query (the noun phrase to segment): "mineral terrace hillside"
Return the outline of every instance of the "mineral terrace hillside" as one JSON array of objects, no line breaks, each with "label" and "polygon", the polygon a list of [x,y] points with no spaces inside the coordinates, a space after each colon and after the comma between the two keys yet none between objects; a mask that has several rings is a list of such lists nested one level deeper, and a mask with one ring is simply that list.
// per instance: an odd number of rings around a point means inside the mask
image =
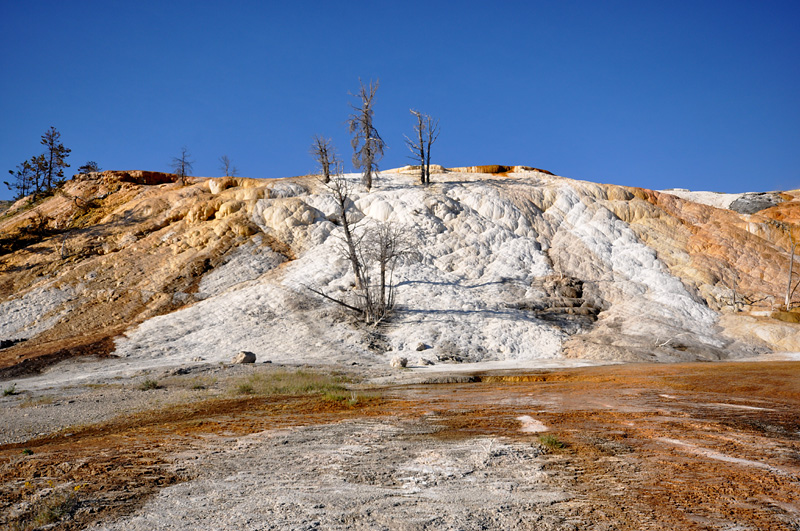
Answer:
[{"label": "mineral terrace hillside", "polygon": [[[353,287],[353,274],[341,251],[341,228],[331,192],[314,176],[267,180],[240,178],[192,178],[182,185],[173,174],[137,171],[77,175],[52,195],[31,206],[21,200],[0,216],[0,377],[20,382],[63,360],[79,356],[106,358],[91,366],[110,372],[227,361],[241,349],[280,363],[387,365],[392,356],[438,361],[526,363],[538,360],[681,361],[733,359],[775,352],[800,352],[800,313],[782,310],[789,272],[790,236],[800,237],[800,190],[736,196],[681,191],[663,192],[571,180],[529,167],[439,168],[428,187],[419,186],[412,168],[381,172],[371,192],[357,185],[359,175],[344,176],[353,183],[353,206],[364,226],[388,220],[411,237],[416,254],[396,268],[397,306],[390,319],[375,329],[356,325],[342,309],[307,288],[345,299]],[[80,376],[64,369],[65,380]]]}]

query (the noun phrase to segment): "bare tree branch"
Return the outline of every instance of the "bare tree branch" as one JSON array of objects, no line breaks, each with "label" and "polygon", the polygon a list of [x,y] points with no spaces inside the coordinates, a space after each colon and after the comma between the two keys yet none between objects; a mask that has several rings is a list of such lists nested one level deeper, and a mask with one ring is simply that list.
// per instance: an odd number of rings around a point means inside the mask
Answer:
[{"label": "bare tree branch", "polygon": [[179,157],[173,157],[171,164],[171,166],[179,177],[180,184],[185,186],[186,177],[191,174],[194,161],[190,159],[190,154],[185,146],[181,148],[181,153]]},{"label": "bare tree branch", "polygon": [[411,152],[411,158],[420,166],[420,184],[430,184],[430,178],[431,147],[438,137],[439,131],[438,120],[433,119],[430,115],[425,114],[410,108],[410,113],[418,120],[414,128],[415,134],[413,140],[406,136],[406,144]]},{"label": "bare tree branch", "polygon": [[238,174],[238,170],[233,164],[231,159],[226,155],[224,155],[219,158],[220,165],[219,169],[223,172],[226,177],[233,177]]},{"label": "bare tree branch", "polygon": [[324,183],[329,183],[331,176],[331,168],[336,166],[338,159],[335,149],[332,143],[331,139],[323,137],[319,135],[315,135],[310,149],[310,153],[321,169]]}]

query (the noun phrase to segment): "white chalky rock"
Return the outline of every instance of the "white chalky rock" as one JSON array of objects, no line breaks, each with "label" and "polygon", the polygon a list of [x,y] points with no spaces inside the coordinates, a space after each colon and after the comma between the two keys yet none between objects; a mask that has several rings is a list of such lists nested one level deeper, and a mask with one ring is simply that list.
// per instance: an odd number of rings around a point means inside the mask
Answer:
[{"label": "white chalky rock", "polygon": [[394,368],[404,368],[407,366],[408,360],[407,358],[397,356],[399,357],[393,357],[390,362],[390,365]]},{"label": "white chalky rock", "polygon": [[255,363],[256,359],[256,355],[254,353],[246,351],[241,351],[233,358],[232,363],[236,364]]}]

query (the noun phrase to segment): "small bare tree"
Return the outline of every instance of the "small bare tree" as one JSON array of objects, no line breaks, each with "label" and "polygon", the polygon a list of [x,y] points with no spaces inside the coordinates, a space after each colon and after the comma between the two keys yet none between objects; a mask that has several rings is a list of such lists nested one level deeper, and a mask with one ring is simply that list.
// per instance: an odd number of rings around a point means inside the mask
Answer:
[{"label": "small bare tree", "polygon": [[394,269],[398,262],[411,254],[412,246],[406,232],[396,225],[390,222],[378,223],[373,230],[367,232],[365,241],[366,255],[370,262],[375,263],[379,273],[378,283],[373,290],[371,301],[373,305],[372,314],[378,321],[384,318],[394,306],[395,298],[395,286],[393,276]]},{"label": "small bare tree", "polygon": [[231,159],[226,155],[222,155],[219,159],[220,164],[219,169],[223,172],[225,177],[234,177],[238,174],[238,170],[233,164]]},{"label": "small bare tree", "polygon": [[383,156],[385,144],[373,124],[373,110],[375,95],[379,85],[379,80],[372,84],[372,80],[366,87],[360,79],[360,91],[356,96],[359,100],[360,105],[351,103],[351,107],[354,111],[348,120],[348,128],[353,137],[351,143],[354,151],[353,162],[355,168],[363,170],[362,181],[368,191],[372,188],[372,177],[378,170],[378,162]]},{"label": "small bare tree", "polygon": [[173,157],[172,161],[170,165],[171,167],[179,177],[179,181],[181,185],[185,185],[186,177],[189,176],[192,171],[192,166],[194,162],[190,158],[190,154],[185,146],[181,148],[181,153],[179,157]]},{"label": "small bare tree", "polygon": [[[319,290],[309,287],[312,292],[356,312],[366,324],[376,324],[386,318],[394,306],[395,298],[394,270],[399,261],[411,254],[412,246],[405,232],[390,223],[376,223],[372,225],[357,225],[353,204],[350,195],[352,185],[341,175],[341,164],[337,162],[337,170],[327,185],[333,196],[337,206],[339,221],[342,227],[343,241],[342,254],[350,263],[355,279],[357,301],[352,304],[327,295]],[[377,269],[377,282],[372,276]]]},{"label": "small bare tree", "polygon": [[432,145],[438,137],[439,133],[439,124],[438,119],[434,119],[429,115],[410,109],[410,113],[417,119],[417,123],[414,127],[415,134],[413,140],[406,136],[406,144],[411,152],[411,158],[420,165],[420,184],[430,184],[430,172],[431,150]]},{"label": "small bare tree", "polygon": [[323,183],[328,184],[331,179],[331,168],[336,166],[338,159],[333,145],[331,139],[323,137],[320,135],[315,135],[310,150],[310,154],[318,164],[322,172]]}]

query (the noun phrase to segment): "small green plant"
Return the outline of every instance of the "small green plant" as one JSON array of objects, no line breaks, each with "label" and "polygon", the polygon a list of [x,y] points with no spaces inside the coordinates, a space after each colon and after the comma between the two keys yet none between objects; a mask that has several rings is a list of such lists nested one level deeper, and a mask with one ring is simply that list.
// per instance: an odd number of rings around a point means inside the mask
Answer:
[{"label": "small green plant", "polygon": [[24,449],[23,449],[21,453],[24,455],[33,455],[34,452],[30,449],[26,448]]},{"label": "small green plant", "polygon": [[9,396],[18,394],[18,393],[16,389],[16,383],[12,384],[8,387],[3,390],[3,396]]},{"label": "small green plant", "polygon": [[158,382],[158,381],[151,379],[146,379],[139,387],[140,390],[145,391],[157,389],[161,388]]},{"label": "small green plant", "polygon": [[539,439],[540,443],[546,447],[551,450],[555,450],[564,448],[565,444],[561,441],[554,435],[550,434],[540,435]]},{"label": "small green plant", "polygon": [[248,383],[243,383],[237,384],[236,391],[239,394],[254,394],[255,390],[252,384]]}]

